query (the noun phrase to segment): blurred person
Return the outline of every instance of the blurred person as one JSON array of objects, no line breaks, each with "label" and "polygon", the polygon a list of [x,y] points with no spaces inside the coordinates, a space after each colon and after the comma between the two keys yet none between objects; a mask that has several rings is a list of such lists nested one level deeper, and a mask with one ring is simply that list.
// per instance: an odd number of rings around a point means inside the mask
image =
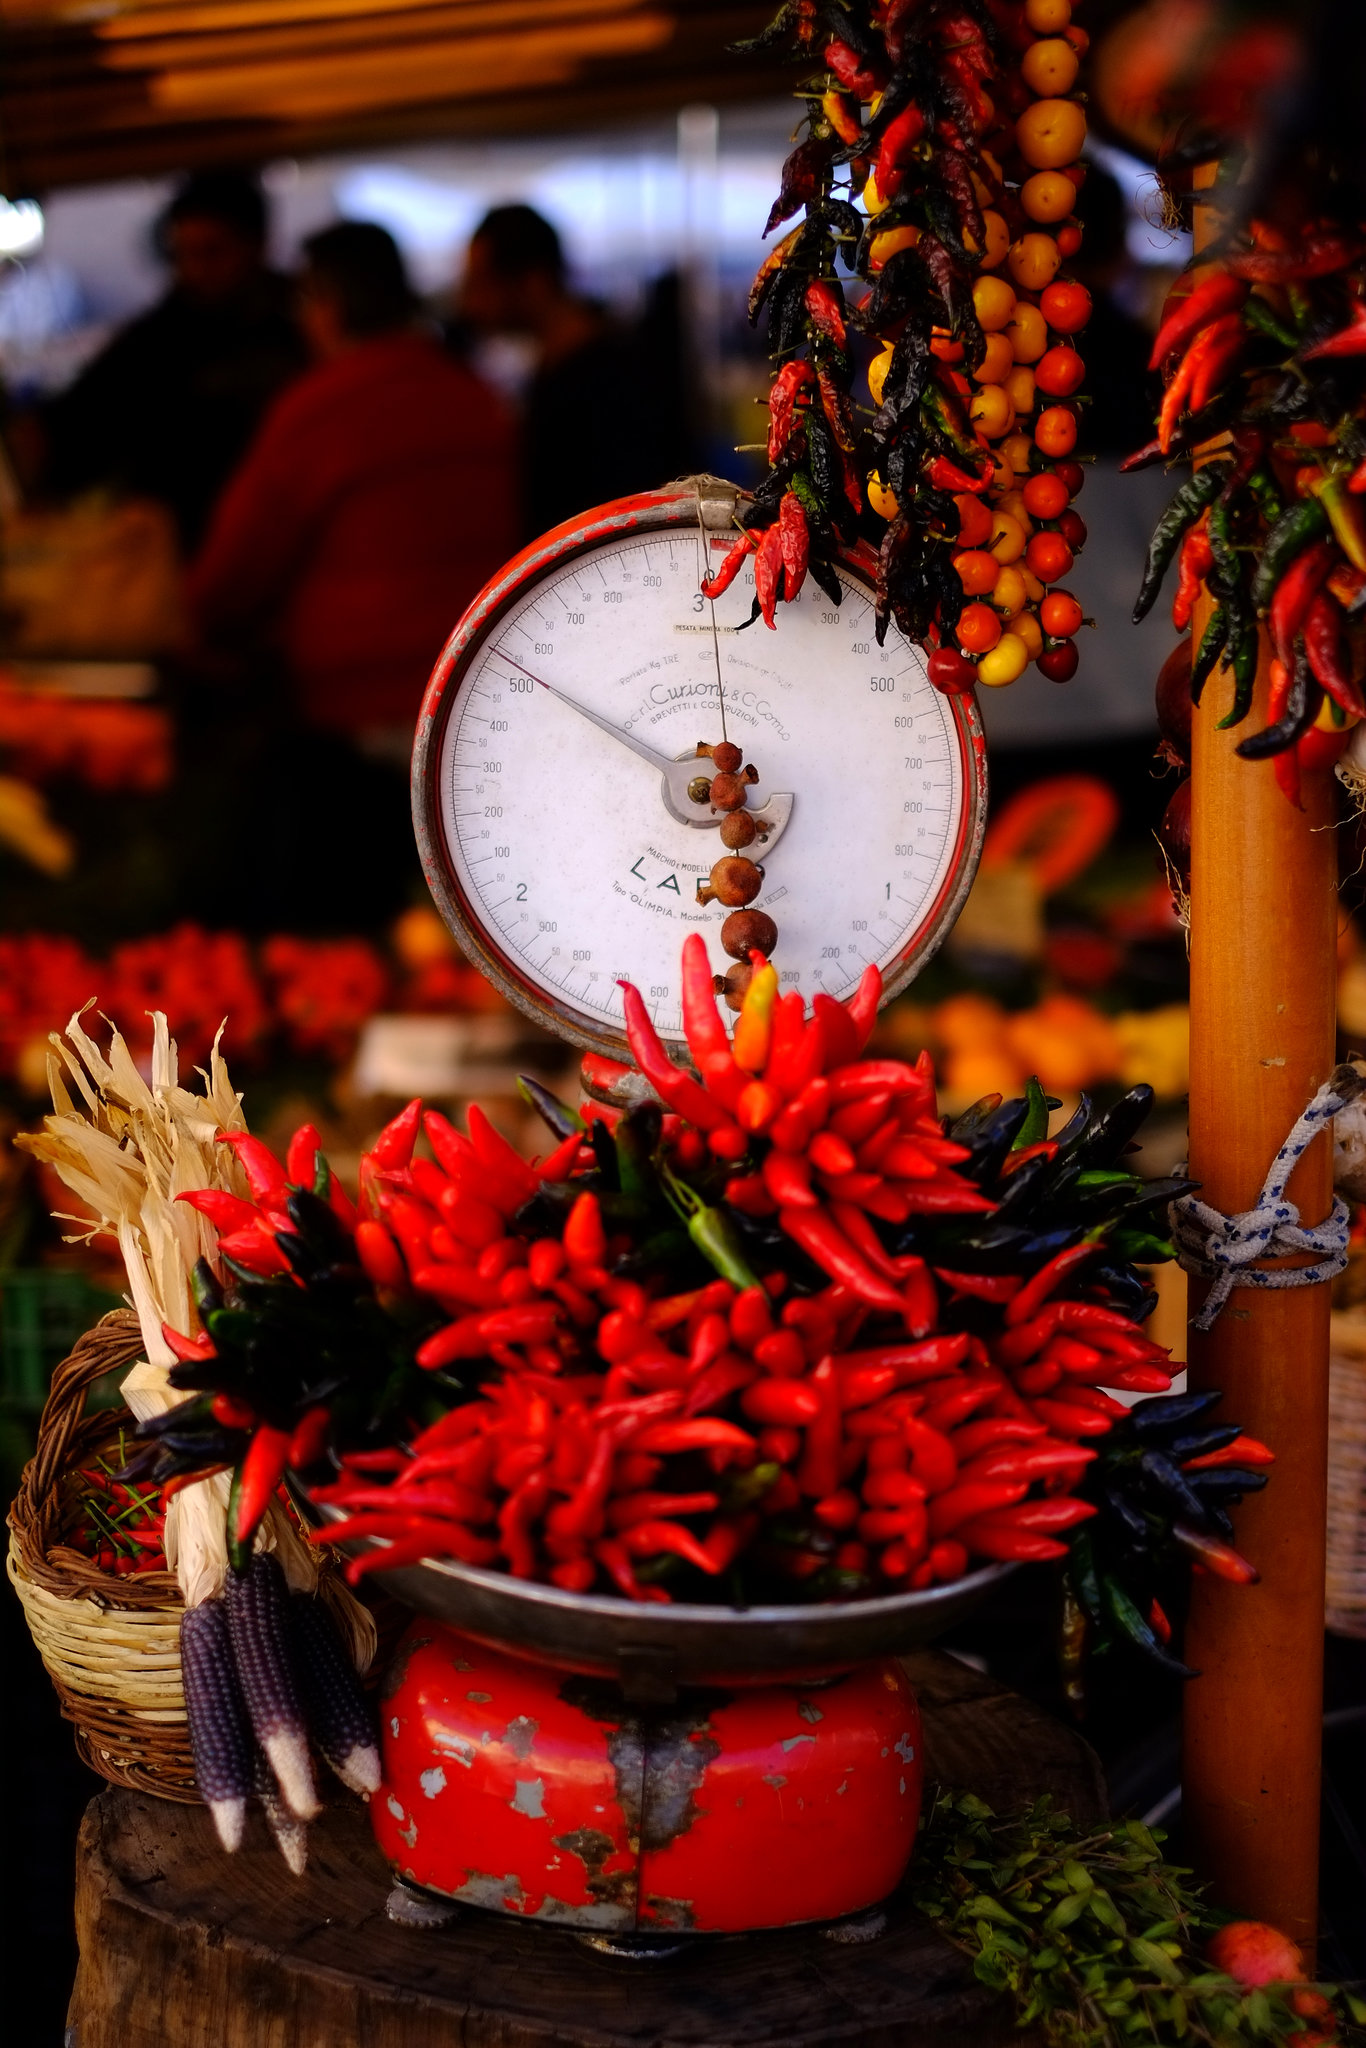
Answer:
[{"label": "blurred person", "polygon": [[291,834],[293,887],[307,897],[306,875],[364,924],[400,908],[414,864],[407,798],[407,763],[424,684],[463,609],[516,548],[514,432],[498,397],[414,323],[415,301],[398,248],[384,228],[344,221],[306,240],[298,312],[314,363],[276,402],[219,503],[188,579],[192,610],[208,646],[245,653],[247,677],[283,673],[294,728],[277,731],[270,766],[272,833]]},{"label": "blurred person", "polygon": [[213,640],[269,646],[283,658],[303,721],[383,751],[388,736],[410,743],[423,687],[446,638],[470,599],[515,549],[512,428],[494,393],[414,324],[415,302],[397,246],[384,228],[347,221],[308,238],[299,294],[299,315],[314,365],[278,400],[221,499],[190,575],[191,601],[201,628]]},{"label": "blurred person", "polygon": [[478,336],[518,336],[535,345],[535,367],[524,398],[521,513],[524,534],[530,538],[579,512],[616,497],[659,485],[693,466],[677,307],[667,337],[659,330],[670,320],[667,289],[656,292],[640,334],[621,328],[601,308],[570,291],[561,241],[555,228],[532,208],[518,203],[490,211],[473,233],[456,297],[457,317],[466,330]]},{"label": "blurred person", "polygon": [[38,487],[62,495],[103,484],[159,500],[172,510],[185,549],[198,543],[217,495],[243,454],[268,404],[305,365],[305,348],[292,316],[292,284],[267,266],[268,213],[264,194],[255,178],[235,170],[198,171],[185,180],[157,222],[156,241],[172,281],[161,301],[120,330],[68,389],[39,411]]}]

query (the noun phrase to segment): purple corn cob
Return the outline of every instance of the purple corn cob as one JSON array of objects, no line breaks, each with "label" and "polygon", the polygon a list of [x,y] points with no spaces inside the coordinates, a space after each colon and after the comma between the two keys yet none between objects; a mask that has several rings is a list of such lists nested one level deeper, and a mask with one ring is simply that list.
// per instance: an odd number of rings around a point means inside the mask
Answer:
[{"label": "purple corn cob", "polygon": [[236,1674],[225,1600],[216,1597],[184,1612],[179,1632],[182,1678],[198,1788],[207,1805],[223,1848],[236,1851],[242,1839],[247,1799],[253,1788],[253,1746]]},{"label": "purple corn cob", "polygon": [[289,1619],[290,1599],[282,1571],[272,1554],[254,1554],[245,1573],[228,1575],[226,1601],[233,1653],[242,1694],[255,1738],[268,1759],[289,1807],[298,1820],[309,1820],[319,1811],[299,1691],[291,1650]]}]

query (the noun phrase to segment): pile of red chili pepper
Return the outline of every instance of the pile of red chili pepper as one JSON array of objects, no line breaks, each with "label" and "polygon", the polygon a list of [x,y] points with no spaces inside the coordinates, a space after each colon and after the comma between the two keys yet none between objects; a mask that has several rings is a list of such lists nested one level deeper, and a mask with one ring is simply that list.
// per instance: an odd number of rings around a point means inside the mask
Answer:
[{"label": "pile of red chili pepper", "polygon": [[[1086,534],[1070,502],[1080,487],[1075,402],[1084,373],[1074,340],[1091,312],[1086,290],[1059,273],[1082,239],[1074,208],[1087,120],[1073,90],[1086,35],[1072,26],[1070,0],[789,1],[753,48],[783,47],[818,71],[798,90],[808,105],[804,136],[788,156],[765,233],[804,213],[763,262],[750,293],[751,320],[765,313],[777,371],[769,394],[768,474],[744,516],[746,530],[704,592],[718,596],[753,554],[756,615],[773,625],[778,598],[795,596],[808,570],[838,602],[837,552],[862,549],[875,565],[879,640],[891,618],[910,639],[935,643],[929,674],[946,691],[1014,682],[1031,660],[1057,682],[1074,674],[1081,606],[1059,586]],[[851,308],[839,265],[872,288]],[[872,411],[854,403],[858,376],[866,375]],[[875,341],[872,362],[859,360],[858,336]]]},{"label": "pile of red chili pepper", "polygon": [[96,1456],[92,1462],[73,1471],[68,1482],[69,1498],[61,1541],[91,1559],[99,1568],[119,1577],[167,1570],[164,1552],[165,1501],[159,1488],[146,1489],[119,1477],[123,1460]]},{"label": "pile of red chili pepper", "polygon": [[[1150,611],[1173,560],[1179,573],[1172,622],[1185,633],[1203,589],[1212,601],[1189,657],[1190,693],[1197,704],[1212,674],[1228,677],[1221,727],[1240,726],[1251,713],[1261,629],[1268,631],[1273,654],[1266,725],[1239,743],[1238,754],[1250,760],[1271,758],[1283,794],[1298,805],[1302,774],[1330,769],[1366,710],[1361,678],[1366,664],[1366,254],[1366,228],[1323,215],[1241,218],[1237,163],[1231,158],[1209,201],[1219,223],[1215,239],[1172,290],[1151,357],[1168,377],[1155,439],[1123,465],[1133,469],[1200,450],[1199,465],[1177,492],[1152,537],[1134,618]],[[1287,208],[1299,189],[1290,180]]]},{"label": "pile of red chili pepper", "polygon": [[[219,1229],[219,1265],[196,1273],[201,1330],[167,1333],[186,1403],[143,1427],[142,1469],[157,1478],[233,1468],[230,1539],[241,1556],[287,1467],[306,1473],[317,1500],[346,1512],[325,1536],[378,1540],[349,1565],[352,1576],[430,1555],[633,1598],[834,1599],[941,1584],[988,1560],[1062,1560],[1083,1524],[1096,1529],[1106,1579],[1123,1588],[1126,1529],[1136,1523],[1151,1561],[1179,1519],[1202,1539],[1205,1566],[1247,1576],[1213,1520],[1236,1489],[1221,1471],[1207,1513],[1180,1462],[1125,1452],[1123,1393],[1165,1391],[1168,1361],[1138,1327],[1153,1297],[1130,1261],[1167,1255],[1151,1219],[1185,1182],[1142,1183],[1118,1164],[1152,1097],[1140,1088],[1098,1118],[1086,1102],[1053,1138],[1041,1090],[1011,1104],[990,1097],[949,1126],[937,1114],[929,1065],[866,1056],[879,988],[872,971],[849,1004],[783,993],[761,955],[732,1035],[716,1009],[704,947],[694,937],[684,955],[685,1022],[693,1071],[669,1060],[634,989],[624,988],[636,1103],[576,1111],[528,1085],[559,1143],[530,1165],[473,1109],[465,1133],[414,1101],[363,1158],[358,1209],[337,1185],[306,1126],[281,1163],[252,1136],[230,1133],[253,1199],[209,1189],[184,1196]],[[1124,1631],[1130,1609],[1151,1640],[1151,1594],[1108,1598],[1107,1618]]]}]

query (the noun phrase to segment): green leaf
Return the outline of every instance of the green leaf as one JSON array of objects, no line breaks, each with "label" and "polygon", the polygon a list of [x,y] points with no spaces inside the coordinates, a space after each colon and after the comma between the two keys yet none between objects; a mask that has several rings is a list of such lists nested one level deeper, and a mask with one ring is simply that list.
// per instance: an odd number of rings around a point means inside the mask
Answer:
[{"label": "green leaf", "polygon": [[1130,1940],[1130,1950],[1137,1960],[1164,1984],[1170,1986],[1178,1985],[1183,1981],[1182,1974],[1164,1948],[1150,1941],[1139,1938]]},{"label": "green leaf", "polygon": [[1068,1884],[1074,1891],[1084,1892],[1094,1888],[1094,1880],[1090,1872],[1080,1863],[1074,1859],[1069,1859],[1062,1865],[1062,1874]]},{"label": "green leaf", "polygon": [[1086,1892],[1074,1892],[1063,1900],[1046,1918],[1044,1925],[1050,1932],[1057,1933],[1072,1925],[1087,1908],[1088,1900]]}]

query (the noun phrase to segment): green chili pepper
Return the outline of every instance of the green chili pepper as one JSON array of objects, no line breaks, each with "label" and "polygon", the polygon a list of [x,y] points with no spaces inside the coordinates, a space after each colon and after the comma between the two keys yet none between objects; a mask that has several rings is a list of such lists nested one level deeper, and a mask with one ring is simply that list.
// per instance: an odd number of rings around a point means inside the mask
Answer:
[{"label": "green chili pepper", "polygon": [[1259,638],[1255,622],[1244,618],[1239,624],[1233,646],[1231,664],[1235,682],[1234,700],[1229,712],[1217,723],[1220,730],[1238,725],[1246,718],[1251,708],[1259,654]]},{"label": "green chili pepper", "polygon": [[1105,1574],[1101,1581],[1105,1609],[1122,1633],[1154,1661],[1186,1678],[1199,1675],[1167,1652],[1128,1594],[1113,1575]]},{"label": "green chili pepper", "polygon": [[226,1515],[226,1531],[228,1562],[234,1572],[241,1574],[247,1570],[251,1558],[255,1532],[243,1543],[237,1539],[236,1532],[244,1463],[240,1460],[233,1470]]},{"label": "green chili pepper", "polygon": [[1204,686],[1217,663],[1227,641],[1231,624],[1231,614],[1226,604],[1218,603],[1212,612],[1193,663],[1190,686],[1192,703],[1199,706]]},{"label": "green chili pepper", "polygon": [[1265,301],[1254,295],[1244,302],[1242,313],[1245,322],[1279,344],[1289,353],[1298,348],[1299,338],[1295,332],[1279,320]]},{"label": "green chili pepper", "polygon": [[1048,1099],[1037,1078],[1031,1076],[1026,1085],[1027,1113],[1011,1147],[1013,1153],[1043,1141],[1047,1136],[1049,1109]]},{"label": "green chili pepper", "polygon": [[1157,598],[1167,569],[1187,529],[1213,499],[1223,482],[1226,472],[1222,463],[1211,463],[1204,466],[1179,489],[1159,521],[1150,541],[1142,580],[1133,611],[1133,621],[1138,624],[1147,615]]},{"label": "green chili pepper", "polygon": [[1099,1625],[1104,1617],[1099,1580],[1094,1555],[1094,1548],[1089,1528],[1084,1524],[1070,1532],[1069,1540],[1070,1558],[1068,1576],[1073,1590],[1084,1611],[1093,1622]]},{"label": "green chili pepper", "polygon": [[518,1092],[529,1107],[538,1113],[554,1136],[563,1139],[575,1132],[583,1133],[587,1127],[584,1119],[579,1113],[530,1076],[520,1074],[517,1079]]},{"label": "green chili pepper", "polygon": [[685,1220],[688,1235],[694,1246],[720,1275],[742,1290],[762,1285],[750,1266],[734,1224],[725,1209],[710,1206],[687,1184],[661,1163],[660,1176],[668,1200]]},{"label": "green chili pepper", "polygon": [[1316,497],[1292,503],[1276,524],[1266,540],[1251,588],[1252,603],[1259,615],[1265,613],[1286,568],[1309,544],[1328,530],[1327,511]]}]

